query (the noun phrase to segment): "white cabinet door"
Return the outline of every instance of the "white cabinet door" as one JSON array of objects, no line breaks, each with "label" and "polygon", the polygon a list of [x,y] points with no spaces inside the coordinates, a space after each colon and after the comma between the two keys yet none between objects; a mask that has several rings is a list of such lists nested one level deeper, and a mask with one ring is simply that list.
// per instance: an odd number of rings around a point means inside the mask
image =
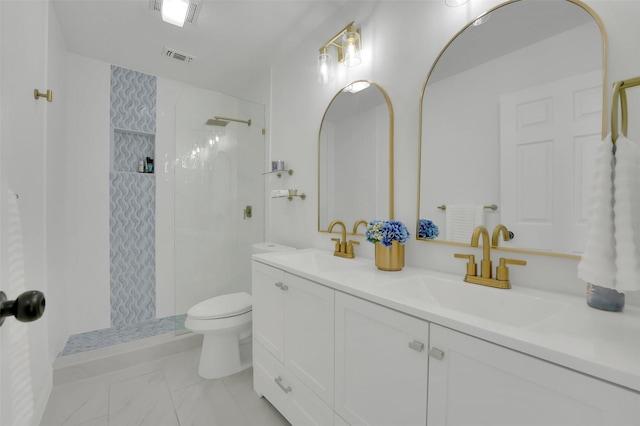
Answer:
[{"label": "white cabinet door", "polygon": [[610,384],[570,370],[437,325],[431,324],[431,348],[440,350],[445,354],[441,360],[430,358],[429,376],[428,425],[486,425],[490,426],[537,425],[608,425],[637,425],[640,420],[640,394]]},{"label": "white cabinet door", "polygon": [[285,294],[283,290],[284,280],[284,272],[254,261],[252,265],[252,328],[253,338],[260,343],[275,357],[281,362],[284,362],[284,300]]},{"label": "white cabinet door", "polygon": [[333,406],[334,371],[334,290],[292,275],[285,274],[285,366],[329,405]]},{"label": "white cabinet door", "polygon": [[429,327],[427,322],[336,291],[335,301],[336,317],[336,368],[335,411],[351,425],[426,425],[427,377],[428,368],[427,351]]}]

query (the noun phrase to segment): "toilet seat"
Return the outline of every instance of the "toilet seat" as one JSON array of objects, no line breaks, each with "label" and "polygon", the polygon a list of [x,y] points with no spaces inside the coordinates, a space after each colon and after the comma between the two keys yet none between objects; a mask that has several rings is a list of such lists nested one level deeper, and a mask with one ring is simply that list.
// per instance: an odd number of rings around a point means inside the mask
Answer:
[{"label": "toilet seat", "polygon": [[252,310],[252,302],[251,295],[245,292],[227,294],[211,298],[197,304],[189,309],[187,315],[194,319],[206,320],[215,319],[226,318],[243,314]]}]

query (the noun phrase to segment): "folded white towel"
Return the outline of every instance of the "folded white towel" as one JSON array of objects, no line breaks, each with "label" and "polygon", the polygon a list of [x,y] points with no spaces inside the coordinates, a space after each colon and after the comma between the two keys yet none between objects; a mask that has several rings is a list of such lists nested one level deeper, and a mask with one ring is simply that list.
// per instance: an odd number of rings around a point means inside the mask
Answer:
[{"label": "folded white towel", "polygon": [[465,242],[470,242],[473,231],[477,226],[484,225],[484,209],[483,205],[467,204],[446,205],[446,238],[448,241]]},{"label": "folded white towel", "polygon": [[616,250],[614,237],[613,206],[613,169],[614,165],[613,146],[611,142],[611,135],[608,135],[603,142],[597,144],[595,158],[595,171],[592,186],[592,191],[588,216],[588,232],[586,246],[578,267],[578,277],[589,283],[604,287],[613,288],[616,274],[615,257]]},{"label": "folded white towel", "polygon": [[629,140],[621,134],[616,141],[616,147],[614,177],[614,218],[616,253],[615,263],[616,269],[614,288],[618,291],[640,290],[640,148],[636,143]]}]

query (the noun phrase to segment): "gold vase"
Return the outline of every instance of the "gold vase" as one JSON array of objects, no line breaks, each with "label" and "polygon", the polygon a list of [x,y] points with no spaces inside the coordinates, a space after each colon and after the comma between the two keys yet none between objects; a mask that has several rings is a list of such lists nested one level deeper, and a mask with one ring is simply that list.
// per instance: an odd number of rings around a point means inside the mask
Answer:
[{"label": "gold vase", "polygon": [[380,243],[375,243],[375,264],[378,269],[386,271],[400,271],[404,266],[404,258],[405,246],[393,240],[391,247],[386,247]]}]

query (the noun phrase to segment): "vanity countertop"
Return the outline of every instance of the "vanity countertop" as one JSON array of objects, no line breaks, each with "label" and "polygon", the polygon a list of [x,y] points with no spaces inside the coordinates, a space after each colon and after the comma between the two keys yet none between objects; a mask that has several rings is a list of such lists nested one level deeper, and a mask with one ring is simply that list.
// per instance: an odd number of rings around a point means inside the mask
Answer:
[{"label": "vanity countertop", "polygon": [[295,251],[254,254],[253,260],[277,268],[337,290],[452,329],[625,387],[640,393],[640,309],[626,306],[624,312],[607,312],[589,308],[585,298],[519,287],[514,283],[509,291],[466,283],[461,276],[411,267],[395,272],[379,271],[369,258],[344,259],[333,256],[331,252],[315,249],[304,249]]}]

